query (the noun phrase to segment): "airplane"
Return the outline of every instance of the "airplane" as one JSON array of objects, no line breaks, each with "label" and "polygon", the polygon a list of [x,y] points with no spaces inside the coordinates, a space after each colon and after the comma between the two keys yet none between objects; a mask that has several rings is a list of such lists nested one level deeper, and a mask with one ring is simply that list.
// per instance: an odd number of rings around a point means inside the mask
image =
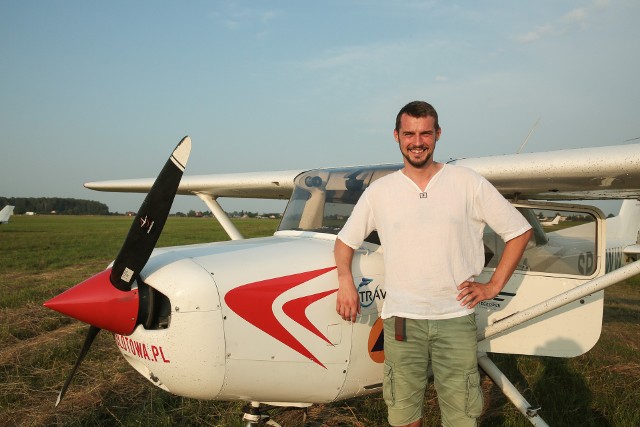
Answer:
[{"label": "airplane", "polygon": [[[190,176],[182,177],[192,147],[187,136],[176,147],[157,178],[90,182],[84,185],[93,190],[148,193],[117,256],[105,270],[48,301],[43,305],[91,325],[81,351],[57,399],[58,406],[95,336],[102,328],[113,333],[116,346],[133,368],[160,389],[188,398],[247,401],[243,417],[246,426],[279,425],[267,415],[269,406],[306,407],[381,392],[384,357],[381,313],[385,295],[381,244],[373,232],[354,254],[353,269],[362,311],[354,323],[345,321],[335,312],[337,277],[332,245],[360,195],[372,181],[401,168],[401,164]],[[477,305],[479,364],[532,425],[547,425],[538,413],[494,364],[487,353],[573,357],[587,352],[599,340],[603,314],[603,289],[640,273],[638,233],[640,226],[640,144],[506,155],[451,161],[482,173],[531,222],[534,232],[515,273],[499,296]],[[206,204],[230,237],[229,241],[171,247],[155,248],[176,194],[195,195]],[[217,202],[218,197],[290,199],[274,236],[245,239]],[[487,227],[484,237],[486,267],[478,280],[488,279],[504,243]],[[572,203],[573,200],[624,199],[619,215],[606,220],[600,208]],[[558,212],[567,219],[560,230],[547,231],[537,218]]]},{"label": "airplane", "polygon": [[540,221],[540,224],[543,226],[551,226],[558,225],[561,219],[561,215],[560,214],[556,214],[556,215],[552,220],[544,221]]},{"label": "airplane", "polygon": [[0,224],[5,224],[9,222],[9,219],[11,215],[12,215],[14,210],[14,206],[7,205],[1,210],[0,211]]}]

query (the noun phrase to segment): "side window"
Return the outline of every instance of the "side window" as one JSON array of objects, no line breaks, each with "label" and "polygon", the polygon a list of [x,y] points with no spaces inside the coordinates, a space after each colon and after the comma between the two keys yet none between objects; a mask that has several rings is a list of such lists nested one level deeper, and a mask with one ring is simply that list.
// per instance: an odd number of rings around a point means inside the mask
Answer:
[{"label": "side window", "polygon": [[324,206],[323,224],[322,225],[327,228],[332,229],[340,230],[350,215],[355,204],[347,203],[326,202]]},{"label": "side window", "polygon": [[[588,213],[563,210],[559,211],[545,209],[517,208],[533,227],[533,235],[518,265],[517,269],[521,270],[587,276],[594,274],[596,267],[596,248],[597,223],[595,217]],[[484,231],[485,267],[490,268],[495,268],[504,249],[504,242],[488,225]]]}]

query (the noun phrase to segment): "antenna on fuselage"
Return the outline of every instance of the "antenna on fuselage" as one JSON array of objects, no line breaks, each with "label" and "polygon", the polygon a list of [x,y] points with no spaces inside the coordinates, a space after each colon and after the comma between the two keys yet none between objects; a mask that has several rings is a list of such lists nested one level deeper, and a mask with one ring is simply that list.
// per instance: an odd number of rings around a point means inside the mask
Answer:
[{"label": "antenna on fuselage", "polygon": [[523,149],[527,143],[533,133],[533,132],[539,123],[541,119],[540,117],[539,117],[534,124],[530,130],[527,136],[521,145],[519,149],[516,154],[520,154]]}]

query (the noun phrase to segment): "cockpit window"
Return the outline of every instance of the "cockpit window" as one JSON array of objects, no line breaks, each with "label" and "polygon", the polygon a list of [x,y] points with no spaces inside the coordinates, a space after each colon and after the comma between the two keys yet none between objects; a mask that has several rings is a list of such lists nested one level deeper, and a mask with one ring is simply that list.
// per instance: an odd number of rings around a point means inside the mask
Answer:
[{"label": "cockpit window", "polygon": [[349,217],[357,201],[369,184],[377,179],[399,169],[402,165],[383,165],[385,166],[341,168],[316,170],[303,173],[296,178],[294,192],[284,214],[278,231],[291,230],[310,231],[337,234]]},{"label": "cockpit window", "polygon": [[[579,211],[526,208],[517,208],[532,226],[533,234],[517,267],[520,270],[587,276],[594,274],[597,267],[597,225],[596,218],[591,214]],[[503,241],[488,225],[484,231],[485,268],[496,268],[505,245]]]}]

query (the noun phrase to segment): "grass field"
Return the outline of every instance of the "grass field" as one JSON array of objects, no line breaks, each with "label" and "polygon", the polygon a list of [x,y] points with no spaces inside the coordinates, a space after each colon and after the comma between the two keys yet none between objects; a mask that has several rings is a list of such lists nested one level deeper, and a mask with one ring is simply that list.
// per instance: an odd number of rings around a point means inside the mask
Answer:
[{"label": "grass field", "polygon": [[[100,333],[61,405],[54,409],[56,396],[76,358],[86,332],[86,326],[42,307],[42,302],[103,269],[116,255],[132,221],[126,217],[14,216],[9,224],[0,226],[0,426],[83,426],[106,425],[142,426],[202,425],[213,426],[241,426],[241,402],[213,402],[179,398],[156,388],[134,371],[120,355],[110,333]],[[542,406],[541,416],[552,426],[639,426],[640,420],[640,278],[635,278],[606,290],[603,331],[600,341],[589,353],[572,359],[496,355],[492,358],[530,402]],[[301,426],[306,416],[306,426],[386,426],[386,410],[380,394],[327,405],[316,405],[307,410],[274,410],[271,415],[284,426]],[[225,234],[215,220],[196,218],[170,218],[158,246],[166,246],[226,239]],[[485,376],[483,383],[485,394],[485,412],[481,419],[481,426],[525,426],[529,425]],[[272,234],[277,226],[276,220],[236,220],[237,227],[248,237]],[[425,400],[428,410],[425,426],[438,425],[437,401],[433,387],[429,387]]]}]

